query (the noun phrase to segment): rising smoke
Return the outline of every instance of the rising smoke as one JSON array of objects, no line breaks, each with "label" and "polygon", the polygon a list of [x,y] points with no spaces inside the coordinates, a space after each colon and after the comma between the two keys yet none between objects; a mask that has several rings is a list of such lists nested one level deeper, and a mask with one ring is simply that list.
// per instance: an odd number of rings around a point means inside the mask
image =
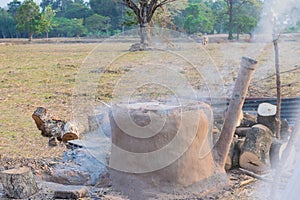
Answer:
[{"label": "rising smoke", "polygon": [[295,26],[296,24],[300,19],[300,0],[288,0],[284,1],[280,0],[266,0],[265,2],[264,0],[264,5],[263,10],[261,14],[261,19],[255,32],[258,35],[263,35],[265,40],[270,40],[274,39],[274,35],[276,38],[280,34],[288,27]]}]

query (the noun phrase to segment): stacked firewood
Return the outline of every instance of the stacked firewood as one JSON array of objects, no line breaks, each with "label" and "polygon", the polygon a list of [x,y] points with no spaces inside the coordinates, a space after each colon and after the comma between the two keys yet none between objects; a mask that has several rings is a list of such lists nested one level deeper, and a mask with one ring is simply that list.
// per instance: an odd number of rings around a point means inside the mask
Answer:
[{"label": "stacked firewood", "polygon": [[276,130],[276,106],[268,103],[263,103],[259,105],[256,115],[254,114],[243,113],[243,117],[240,123],[237,127],[235,131],[235,136],[232,142],[231,148],[226,161],[226,170],[236,167],[240,167],[253,172],[260,174],[266,172],[279,161],[283,150],[290,134],[291,130],[287,120],[281,120],[281,139],[279,142],[276,138],[275,132]]}]

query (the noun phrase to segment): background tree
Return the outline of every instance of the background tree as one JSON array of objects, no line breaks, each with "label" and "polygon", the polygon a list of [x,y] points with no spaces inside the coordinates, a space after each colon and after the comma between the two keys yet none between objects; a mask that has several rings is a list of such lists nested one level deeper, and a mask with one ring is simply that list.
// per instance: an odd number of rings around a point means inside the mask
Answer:
[{"label": "background tree", "polygon": [[58,25],[53,29],[52,34],[55,35],[57,37],[79,37],[85,34],[86,34],[87,31],[83,24],[83,19],[75,19],[77,18],[71,19],[60,17],[58,18],[55,18],[55,23]]},{"label": "background tree", "polygon": [[40,6],[42,9],[42,11],[46,11],[45,10],[47,6],[51,6],[52,9],[54,9],[53,6],[54,5],[56,1],[54,0],[42,0],[40,4]]},{"label": "background tree", "polygon": [[43,12],[41,16],[41,22],[40,29],[41,27],[41,32],[46,32],[46,37],[48,40],[48,35],[51,30],[52,30],[55,25],[54,16],[55,18],[56,12],[56,11],[52,9],[51,5],[48,5]]},{"label": "background tree", "polygon": [[240,32],[241,33],[245,33],[250,35],[251,38],[252,36],[252,32],[255,27],[256,27],[260,17],[260,14],[262,10],[262,2],[255,0],[253,0],[250,2],[245,3],[243,7],[241,7],[239,11],[235,16],[234,20],[233,21],[233,29],[236,31],[237,35],[237,39],[239,39]]},{"label": "background tree", "polygon": [[214,21],[213,14],[211,10],[204,2],[201,2],[197,4],[191,4],[185,9],[184,14],[184,30],[185,30],[190,34],[199,32],[204,33],[210,33],[213,31],[213,27]]},{"label": "background tree", "polygon": [[63,17],[71,19],[75,18],[80,19],[84,19],[92,15],[93,13],[93,11],[83,2],[85,1],[80,1],[76,0],[78,1],[67,1],[64,3],[63,12],[60,12],[59,15],[61,17]]},{"label": "background tree", "polygon": [[[260,2],[261,4],[261,1],[255,0],[224,0],[226,3],[228,19],[229,19],[228,24],[228,39],[231,40],[233,39],[233,32],[235,27],[233,26],[236,24],[233,24],[237,21],[238,15],[242,16],[241,15],[241,12],[246,11],[252,7],[254,5]],[[252,21],[255,19],[253,18],[248,18],[247,20],[249,23],[250,19]],[[245,15],[244,14],[243,18],[246,19]],[[245,8],[247,9],[242,9]]]},{"label": "background tree", "polygon": [[166,4],[167,4],[172,2],[176,0],[122,0],[123,3],[134,12],[137,18],[138,22],[140,26],[140,34],[141,40],[140,42],[142,49],[147,46],[148,46],[148,42],[150,38],[149,29],[149,24],[157,8],[161,7]]},{"label": "background tree", "polygon": [[166,4],[158,8],[156,12],[154,14],[151,21],[151,26],[155,26],[155,25],[160,27],[172,29],[177,29],[176,26],[175,19],[188,5],[188,0],[179,0],[181,1],[176,1],[170,4]]},{"label": "background tree", "polygon": [[125,25],[125,23],[122,23],[124,20],[126,12],[125,6],[119,2],[115,0],[90,0],[90,6],[93,12],[102,16],[108,17],[112,20],[110,22],[111,25],[109,29],[112,33],[115,30],[120,30],[122,29],[122,25]]},{"label": "background tree", "polygon": [[223,0],[219,0],[214,2],[209,2],[208,5],[212,11],[214,19],[214,26],[213,28],[215,32],[219,34],[222,33],[223,33],[228,30],[227,26],[228,22],[229,19],[227,14],[226,16],[227,9],[226,8],[226,4]]},{"label": "background tree", "polygon": [[34,33],[35,33],[40,30],[39,29],[41,16],[39,10],[39,6],[32,0],[25,0],[18,9],[16,15],[17,28],[19,31],[23,31],[28,34],[29,41],[31,41]]},{"label": "background tree", "polygon": [[106,32],[104,33],[108,34],[108,31],[111,26],[110,21],[112,20],[108,17],[105,17],[98,14],[95,14],[85,19],[84,25],[87,29],[88,32],[93,34],[96,35],[101,35],[101,33]]},{"label": "background tree", "polygon": [[0,37],[4,38],[9,37],[11,38],[15,36],[16,31],[15,26],[15,21],[12,15],[5,10],[1,8],[0,9]]},{"label": "background tree", "polygon": [[21,1],[15,0],[13,0],[13,1],[7,4],[8,8],[8,12],[13,16],[15,16],[20,5],[21,5]]}]

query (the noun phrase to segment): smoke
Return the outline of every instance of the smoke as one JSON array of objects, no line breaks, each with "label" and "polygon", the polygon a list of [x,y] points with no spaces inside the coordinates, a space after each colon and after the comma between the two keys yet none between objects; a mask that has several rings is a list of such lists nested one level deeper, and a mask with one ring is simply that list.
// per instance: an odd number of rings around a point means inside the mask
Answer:
[{"label": "smoke", "polygon": [[268,0],[264,1],[264,6],[261,15],[261,19],[258,24],[258,26],[255,32],[258,35],[263,36],[263,38],[267,40],[271,40],[279,36],[279,34],[283,32],[286,28],[291,26],[295,26],[296,24],[300,19],[300,14],[299,16],[300,8],[300,0],[288,0],[284,1],[278,0]]},{"label": "smoke", "polygon": [[[300,162],[299,158],[300,158],[299,150],[300,142],[299,138],[300,132],[300,119],[299,117],[294,128],[294,135],[292,136],[295,142],[294,143],[294,144],[290,142],[290,143],[296,150],[294,157],[293,155],[293,160],[288,161],[287,164],[289,165],[293,165],[294,163],[294,167],[293,171],[292,176],[290,176],[287,182],[286,186],[281,194],[281,199],[285,199],[294,200],[299,199],[300,191],[299,192],[300,178]],[[289,155],[284,155],[287,156],[285,157],[290,156],[291,152],[289,150]],[[300,112],[298,112],[298,117],[300,113]],[[286,170],[284,167],[283,171]],[[283,174],[283,172],[279,173],[282,174]]]}]

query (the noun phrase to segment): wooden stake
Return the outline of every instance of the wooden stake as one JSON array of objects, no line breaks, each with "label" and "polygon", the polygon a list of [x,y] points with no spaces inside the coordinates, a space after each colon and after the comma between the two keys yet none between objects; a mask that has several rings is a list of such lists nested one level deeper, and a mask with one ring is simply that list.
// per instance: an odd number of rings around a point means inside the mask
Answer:
[{"label": "wooden stake", "polygon": [[214,148],[215,154],[216,154],[215,158],[217,162],[220,166],[225,167],[226,158],[228,154],[233,137],[236,127],[237,122],[243,106],[250,83],[251,78],[253,73],[256,68],[257,61],[249,58],[243,57],[241,63],[238,75],[230,102],[228,109],[226,113],[224,124],[220,137]]},{"label": "wooden stake", "polygon": [[275,123],[276,121],[276,137],[279,141],[280,139],[280,126],[281,128],[280,119],[281,112],[280,114],[281,108],[281,77],[280,72],[279,57],[278,42],[278,38],[273,40],[275,55],[275,60],[276,78],[277,96],[277,105],[276,118]]}]

